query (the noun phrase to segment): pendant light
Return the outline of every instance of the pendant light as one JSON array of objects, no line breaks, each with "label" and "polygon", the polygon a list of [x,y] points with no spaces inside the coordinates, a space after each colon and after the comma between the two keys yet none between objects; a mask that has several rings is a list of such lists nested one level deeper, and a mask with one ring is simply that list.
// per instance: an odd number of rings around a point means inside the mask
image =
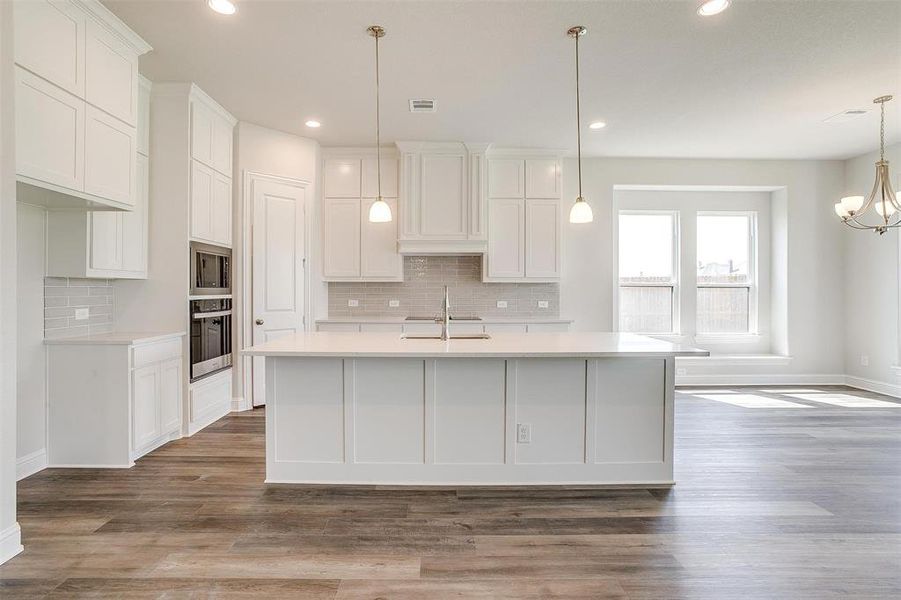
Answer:
[{"label": "pendant light", "polygon": [[380,109],[379,86],[379,39],[386,35],[385,29],[377,25],[372,25],[367,30],[370,36],[374,37],[375,41],[376,77],[376,132],[377,154],[377,198],[371,205],[369,209],[369,221],[373,223],[382,223],[392,221],[392,214],[390,206],[384,200],[381,193],[380,143]]},{"label": "pendant light", "polygon": [[579,68],[579,38],[587,33],[587,28],[580,26],[575,26],[568,29],[567,34],[575,39],[575,64],[577,131],[578,177],[578,196],[570,211],[569,222],[575,224],[588,223],[593,221],[593,215],[591,207],[582,195],[582,174],[581,151],[581,138]]},{"label": "pendant light", "polygon": [[[849,196],[841,199],[835,206],[835,212],[841,219],[843,223],[855,229],[872,230],[882,235],[890,228],[896,228],[901,226],[901,206],[891,186],[891,178],[889,170],[889,163],[885,158],[885,142],[884,138],[885,122],[885,103],[893,99],[891,95],[885,95],[874,99],[873,103],[880,104],[881,110],[880,143],[880,158],[876,163],[876,177],[874,185],[866,201],[863,196]],[[872,224],[862,221],[861,217],[867,216],[871,205],[876,214],[876,223]]]}]

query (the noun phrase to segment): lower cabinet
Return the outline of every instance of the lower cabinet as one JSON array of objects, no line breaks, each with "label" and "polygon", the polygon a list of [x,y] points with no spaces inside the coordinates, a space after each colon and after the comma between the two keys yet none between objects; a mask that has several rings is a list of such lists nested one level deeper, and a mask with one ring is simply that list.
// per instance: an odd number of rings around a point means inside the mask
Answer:
[{"label": "lower cabinet", "polygon": [[190,384],[189,400],[185,413],[185,419],[188,435],[192,435],[220,418],[232,410],[232,369],[226,369]]},{"label": "lower cabinet", "polygon": [[91,337],[48,340],[48,466],[65,467],[119,468],[132,466],[136,459],[182,434],[182,391],[184,383],[182,346],[184,334],[133,339],[121,334],[108,334]]}]

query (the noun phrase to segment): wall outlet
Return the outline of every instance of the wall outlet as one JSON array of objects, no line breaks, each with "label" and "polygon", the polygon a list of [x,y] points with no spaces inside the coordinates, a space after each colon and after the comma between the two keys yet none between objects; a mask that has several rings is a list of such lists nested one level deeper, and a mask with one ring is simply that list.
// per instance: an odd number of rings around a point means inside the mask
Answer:
[{"label": "wall outlet", "polygon": [[549,306],[549,302],[545,300],[539,300],[537,303],[538,308],[541,309],[547,309]]},{"label": "wall outlet", "polygon": [[85,320],[89,318],[89,308],[75,308],[75,313],[74,320]]},{"label": "wall outlet", "polygon": [[400,304],[399,300],[393,299],[395,300],[389,300],[388,305],[392,308],[396,308],[400,306]]},{"label": "wall outlet", "polygon": [[348,299],[348,306],[351,307],[358,307],[359,305],[359,300],[354,299],[350,299],[349,301]]},{"label": "wall outlet", "polygon": [[517,443],[527,444],[531,442],[531,425],[526,423],[518,423],[517,426]]},{"label": "wall outlet", "polygon": [[496,307],[499,308],[506,309],[507,307],[507,301],[503,300],[499,300],[498,302],[497,300]]},{"label": "wall outlet", "polygon": [[860,358],[860,365],[865,367],[869,365],[869,360],[868,355],[861,355]]}]

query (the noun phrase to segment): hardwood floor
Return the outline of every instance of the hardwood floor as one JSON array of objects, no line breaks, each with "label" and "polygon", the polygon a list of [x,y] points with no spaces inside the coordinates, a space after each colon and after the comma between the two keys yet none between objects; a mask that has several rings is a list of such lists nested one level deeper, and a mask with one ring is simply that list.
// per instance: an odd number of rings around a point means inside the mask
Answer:
[{"label": "hardwood floor", "polygon": [[[676,486],[673,490],[523,489],[472,488],[432,489],[263,485],[263,411],[229,415],[191,438],[173,442],[146,457],[130,470],[46,470],[19,483],[19,516],[26,551],[0,568],[0,598],[481,598],[684,598],[739,599],[764,598],[901,598],[901,402],[848,388],[817,388],[694,390],[676,395]],[[858,398],[882,400],[860,408]]]}]

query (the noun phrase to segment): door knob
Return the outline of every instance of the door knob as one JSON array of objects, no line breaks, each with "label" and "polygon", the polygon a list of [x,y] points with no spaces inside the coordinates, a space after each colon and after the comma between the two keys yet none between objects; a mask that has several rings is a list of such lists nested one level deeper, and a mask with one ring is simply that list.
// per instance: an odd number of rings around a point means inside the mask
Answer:
[{"label": "door knob", "polygon": [[264,324],[264,320],[260,318],[259,318],[255,320],[255,324],[258,325],[262,325]]}]

